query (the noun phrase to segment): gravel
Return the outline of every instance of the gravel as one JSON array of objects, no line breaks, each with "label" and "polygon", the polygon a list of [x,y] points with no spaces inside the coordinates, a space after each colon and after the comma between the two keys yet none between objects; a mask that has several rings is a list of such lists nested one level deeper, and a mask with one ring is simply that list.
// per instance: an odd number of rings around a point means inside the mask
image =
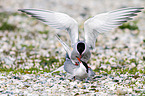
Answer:
[{"label": "gravel", "polygon": [[[120,8],[124,7],[133,6],[145,6],[145,1],[141,0],[118,0],[120,1],[112,0],[90,0],[89,3],[82,0],[62,0],[64,1],[56,0],[44,0],[41,2],[38,0],[0,0],[0,62],[0,95],[3,96],[11,95],[9,96],[17,95],[36,96],[43,95],[41,96],[62,95],[78,95],[95,96],[97,95],[106,96],[129,95],[134,95],[136,96],[141,95],[145,95],[145,28],[144,24],[145,20],[145,10],[137,16],[135,17],[134,21],[138,21],[136,25],[138,29],[132,30],[128,28],[124,29],[118,28],[109,33],[103,35],[99,35],[96,44],[96,48],[92,52],[91,60],[89,62],[89,66],[96,72],[96,76],[91,80],[87,80],[81,81],[77,80],[73,80],[71,76],[63,72],[50,73],[64,64],[65,51],[61,45],[55,37],[55,33],[59,34],[60,38],[70,45],[70,40],[68,35],[65,31],[61,30],[57,30],[50,27],[41,23],[37,20],[29,17],[19,12],[17,14],[17,9],[22,8],[38,8],[62,12],[69,14],[79,22],[79,26],[81,34],[80,38],[83,38],[83,22],[89,17],[99,13],[109,11]],[[129,22],[130,25],[134,24],[133,21]],[[2,27],[3,24],[8,27]]]}]

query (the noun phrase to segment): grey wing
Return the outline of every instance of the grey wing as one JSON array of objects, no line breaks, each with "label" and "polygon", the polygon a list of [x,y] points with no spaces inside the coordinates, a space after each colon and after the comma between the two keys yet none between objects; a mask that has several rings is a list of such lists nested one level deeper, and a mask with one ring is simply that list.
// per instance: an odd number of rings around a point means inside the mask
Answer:
[{"label": "grey wing", "polygon": [[66,14],[57,12],[43,10],[35,9],[21,9],[17,10],[28,14],[35,18],[39,19],[41,21],[46,24],[51,26],[52,27],[59,29],[62,29],[67,30],[70,36],[71,40],[72,46],[78,41],[78,23],[72,18]]},{"label": "grey wing", "polygon": [[85,36],[85,40],[87,44],[90,48],[94,48],[95,47],[96,37],[97,37],[99,33],[104,33],[109,31],[121,25],[122,23],[127,22],[127,21],[133,19],[131,18],[137,15],[137,13],[141,12],[141,10],[145,8],[141,7],[128,7],[130,8],[125,8],[113,11],[112,11],[105,13],[100,14],[95,16],[91,18],[86,21],[85,20],[84,26]]},{"label": "grey wing", "polygon": [[80,66],[76,66],[75,63],[74,65],[70,59],[66,59],[66,61],[64,63],[64,70],[69,73],[73,75],[74,70]]},{"label": "grey wing", "polygon": [[90,68],[88,68],[88,75],[89,77],[93,77],[95,74],[95,72]]},{"label": "grey wing", "polygon": [[65,72],[64,67],[64,65],[62,65],[62,66],[55,70],[49,73],[59,72],[57,71],[61,72]]}]

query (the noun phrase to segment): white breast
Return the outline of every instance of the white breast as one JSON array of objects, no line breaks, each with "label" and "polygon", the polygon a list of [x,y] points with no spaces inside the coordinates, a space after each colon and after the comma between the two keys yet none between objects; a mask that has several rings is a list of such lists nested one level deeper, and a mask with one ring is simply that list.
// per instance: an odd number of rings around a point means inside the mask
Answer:
[{"label": "white breast", "polygon": [[86,71],[86,67],[81,63],[80,62],[80,67],[74,70],[74,76],[78,77],[79,78],[83,79],[88,77],[88,73]]}]

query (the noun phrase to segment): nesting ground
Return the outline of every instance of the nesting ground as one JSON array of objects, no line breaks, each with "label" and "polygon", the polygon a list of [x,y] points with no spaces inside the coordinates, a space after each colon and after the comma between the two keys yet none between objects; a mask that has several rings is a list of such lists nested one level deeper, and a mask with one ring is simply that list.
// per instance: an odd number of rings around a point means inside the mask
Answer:
[{"label": "nesting ground", "polygon": [[[0,76],[0,95],[33,95],[37,96],[42,95],[88,95],[86,96],[95,95],[137,95],[145,95],[145,24],[144,26],[145,18],[145,10],[137,16],[134,20],[124,24],[111,32],[108,32],[107,35],[103,34],[98,36],[96,44],[96,48],[92,52],[91,59],[89,62],[89,64],[96,73],[96,75],[92,81],[80,81],[78,80],[74,81],[71,79],[64,73],[58,73],[50,74],[50,72],[60,67],[64,63],[65,59],[65,52],[63,48],[60,44],[55,37],[55,33],[59,34],[60,38],[70,45],[70,39],[68,35],[65,31],[56,30],[48,26],[41,23],[37,20],[30,17],[24,14],[16,12],[8,12],[4,10],[0,12]],[[83,38],[83,25],[81,21],[79,27],[80,28],[81,38]],[[81,14],[80,18],[85,15]]]}]

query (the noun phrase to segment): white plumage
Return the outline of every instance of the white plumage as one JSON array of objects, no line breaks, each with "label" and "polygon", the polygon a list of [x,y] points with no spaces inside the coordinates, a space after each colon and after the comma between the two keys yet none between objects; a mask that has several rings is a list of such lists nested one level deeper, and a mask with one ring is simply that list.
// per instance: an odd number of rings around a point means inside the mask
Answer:
[{"label": "white plumage", "polygon": [[[85,40],[83,41],[79,41],[78,28],[78,24],[74,19],[67,15],[66,14],[57,12],[49,11],[34,9],[20,9],[18,10],[26,13],[38,19],[46,24],[58,29],[60,29],[67,30],[70,36],[73,49],[73,51],[70,50],[69,46],[62,41],[57,35],[57,37],[59,41],[63,46],[67,54],[65,63],[64,64],[64,70],[73,75],[77,76],[82,79],[83,79],[89,76],[94,76],[95,74],[92,70],[92,69],[88,67],[87,63],[91,56],[90,49],[93,49],[95,46],[96,39],[100,32],[101,33],[106,33],[119,26],[125,22],[132,19],[133,17],[137,15],[137,13],[141,12],[141,10],[145,8],[142,7],[128,7],[130,8],[125,8],[100,14],[86,20],[84,24]],[[80,58],[79,65],[80,66],[75,65],[78,61]]]},{"label": "white plumage", "polygon": [[140,13],[143,8],[142,7],[140,8],[128,7],[130,8],[125,8],[113,11],[112,11],[105,13],[100,14],[95,16],[91,18],[86,21],[85,20],[84,26],[85,36],[85,40],[88,45],[90,48],[94,48],[95,46],[96,39],[99,33],[103,33],[111,31],[112,29],[117,27],[124,23],[124,22],[128,22],[127,21],[132,19],[132,17],[136,16],[139,11]]},{"label": "white plumage", "polygon": [[57,12],[49,11],[42,10],[36,9],[20,9],[18,10],[26,13],[32,16],[33,17],[38,19],[44,23],[48,25],[57,29],[67,30],[70,36],[72,45],[73,47],[74,43],[78,41],[78,23],[72,18],[66,14]]},{"label": "white plumage", "polygon": [[[112,11],[105,13],[99,14],[87,20],[86,20],[84,24],[85,40],[87,44],[90,48],[94,48],[95,46],[96,39],[99,34],[100,33],[104,33],[109,31],[119,26],[123,23],[127,21],[133,19],[131,18],[137,15],[137,13],[141,12],[141,10],[145,8],[141,7],[127,7],[129,8],[124,8],[113,11]],[[72,48],[74,44],[78,42],[78,23],[72,18],[66,14],[57,12],[41,10],[37,9],[20,9],[18,10],[26,13],[38,19],[46,24],[58,29],[62,29],[67,30],[69,34],[71,39],[72,46]]]}]

